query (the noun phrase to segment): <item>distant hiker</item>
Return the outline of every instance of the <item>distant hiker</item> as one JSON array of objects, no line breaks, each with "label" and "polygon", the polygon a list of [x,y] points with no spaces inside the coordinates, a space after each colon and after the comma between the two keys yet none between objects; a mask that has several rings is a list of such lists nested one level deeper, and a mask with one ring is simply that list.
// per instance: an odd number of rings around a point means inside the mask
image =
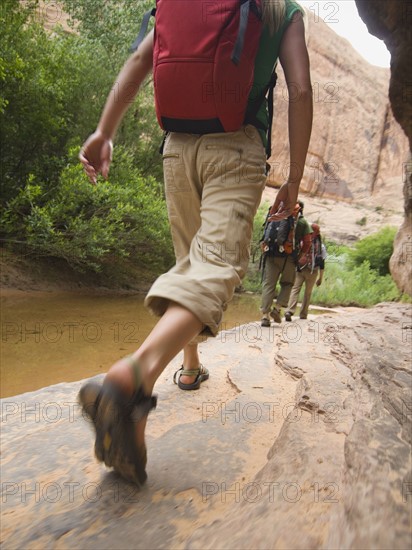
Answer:
[{"label": "distant hiker", "polygon": [[322,283],[325,265],[325,260],[327,255],[326,248],[322,241],[319,224],[313,223],[311,227],[313,231],[311,235],[311,246],[307,253],[302,256],[299,262],[299,267],[296,274],[295,282],[291,291],[287,310],[285,313],[285,320],[290,322],[296,309],[301,289],[304,284],[305,286],[304,294],[300,312],[300,319],[307,319],[309,305],[314,286],[320,286]]},{"label": "distant hiker", "polygon": [[[281,308],[287,306],[290,294],[295,280],[297,263],[302,254],[309,250],[311,229],[303,214],[304,203],[299,200],[296,204],[287,229],[289,233],[287,240],[283,236],[279,241],[279,234],[285,221],[275,223],[279,224],[277,242],[272,244],[263,238],[263,257],[262,296],[260,309],[262,313],[261,326],[270,327],[270,316],[277,323],[281,323]],[[278,281],[280,285],[280,290],[276,298],[276,304],[272,307],[276,294],[276,288]],[[268,219],[270,221],[270,211]]]},{"label": "distant hiker", "polygon": [[253,221],[266,181],[266,149],[270,102],[264,98],[274,80],[273,71],[278,58],[283,67],[289,92],[288,125],[277,139],[284,140],[289,133],[290,173],[278,192],[272,211],[278,219],[289,217],[296,203],[310,138],[313,108],[308,56],[301,7],[292,0],[220,0],[216,3],[187,0],[157,0],[155,29],[146,36],[124,66],[107,101],[96,131],[85,142],[79,155],[91,183],[95,184],[98,173],[107,178],[112,154],[112,141],[123,116],[146,76],[153,70],[156,110],[159,123],[167,132],[163,149],[165,192],[177,265],[156,280],[147,295],[145,305],[161,319],[139,348],[131,356],[121,359],[109,369],[102,386],[89,381],[81,390],[79,397],[85,411],[92,418],[96,432],[95,451],[96,457],[128,479],[140,484],[145,481],[146,450],[144,434],[148,413],[157,403],[152,391],[157,378],[174,357],[183,349],[183,368],[176,376],[182,389],[197,389],[210,374],[200,363],[195,337],[199,335],[215,336],[218,332],[224,310],[245,274],[248,264]]}]

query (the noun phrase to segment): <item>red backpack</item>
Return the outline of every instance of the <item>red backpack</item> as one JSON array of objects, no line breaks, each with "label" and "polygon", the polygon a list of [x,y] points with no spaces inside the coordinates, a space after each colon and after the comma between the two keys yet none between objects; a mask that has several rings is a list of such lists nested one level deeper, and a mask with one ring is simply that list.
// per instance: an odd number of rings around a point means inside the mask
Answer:
[{"label": "red backpack", "polygon": [[159,124],[165,131],[196,133],[230,132],[238,130],[245,122],[246,111],[254,75],[254,64],[262,31],[261,0],[156,0],[156,8],[145,15],[140,33],[132,47],[134,51],[143,39],[150,15],[156,15],[154,42],[153,70],[156,110]]}]

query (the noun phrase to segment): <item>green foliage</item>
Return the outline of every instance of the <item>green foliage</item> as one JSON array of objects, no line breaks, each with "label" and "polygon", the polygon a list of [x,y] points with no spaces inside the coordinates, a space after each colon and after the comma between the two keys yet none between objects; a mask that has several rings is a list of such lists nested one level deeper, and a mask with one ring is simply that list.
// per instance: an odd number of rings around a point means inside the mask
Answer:
[{"label": "green foliage", "polygon": [[322,285],[314,288],[311,302],[315,304],[329,306],[354,306],[369,307],[381,302],[399,300],[401,295],[389,273],[388,265],[389,259],[392,253],[393,241],[396,232],[396,228],[384,227],[379,232],[358,241],[353,248],[335,244],[330,242],[326,244],[328,255],[325,265],[325,270]]},{"label": "green foliage", "polygon": [[110,180],[94,188],[87,182],[73,151],[95,128],[102,109],[116,76],[128,53],[128,49],[139,28],[142,15],[146,6],[144,2],[91,2],[87,1],[65,2],[77,31],[70,34],[57,27],[51,32],[45,30],[39,20],[40,7],[38,0],[19,2],[4,0],[0,13],[2,27],[0,63],[0,135],[2,150],[2,238],[6,243],[18,242],[38,256],[63,258],[76,269],[99,271],[124,261],[143,266],[156,274],[173,264],[173,250],[170,238],[162,187],[155,178],[161,181],[161,157],[157,151],[162,137],[155,118],[151,80],[144,84],[138,99],[131,106],[118,133]]},{"label": "green foliage", "polygon": [[2,10],[2,21],[4,28],[2,39],[2,52],[0,61],[2,84],[0,104],[0,137],[2,149],[2,200],[10,200],[25,184],[29,174],[33,174],[47,186],[57,185],[59,173],[67,161],[67,144],[76,136],[86,136],[93,128],[103,104],[104,96],[100,89],[110,89],[105,66],[106,57],[102,48],[96,45],[94,51],[76,35],[70,35],[58,30],[51,36],[34,19],[36,3],[32,2],[28,7],[21,7],[21,3],[7,1]]},{"label": "green foliage", "polygon": [[[130,47],[139,32],[144,13],[155,5],[154,0],[110,0],[103,2],[99,0],[63,0],[62,4],[70,16],[72,24],[86,43],[92,53],[95,48],[104,50],[105,67],[104,72],[109,75],[112,83],[130,53]],[[142,174],[149,174],[160,180],[163,178],[161,157],[159,153],[159,148],[162,141],[162,132],[157,122],[154,104],[152,80],[150,76],[142,86],[138,95],[134,100],[125,116],[117,134],[116,143],[127,146],[133,154]],[[105,96],[109,93],[110,87],[105,85],[102,89]],[[94,126],[90,125],[89,133]],[[97,116],[93,125],[97,124]]]},{"label": "green foliage", "polygon": [[327,250],[327,261],[330,263],[345,263],[347,255],[350,253],[351,248],[346,245],[338,244],[332,241],[324,240],[324,243]]},{"label": "green foliage", "polygon": [[[131,42],[139,27],[144,4],[137,2],[121,2],[66,2],[73,7],[74,15],[83,14],[86,20],[76,25],[83,34],[70,34],[57,27],[51,35],[35,18],[38,2],[19,3],[12,0],[5,0],[1,10],[2,36],[0,63],[0,137],[2,149],[2,200],[10,200],[25,184],[30,173],[49,187],[57,185],[60,171],[66,164],[68,147],[72,140],[83,141],[96,127],[102,108],[112,86],[116,89],[115,78],[125,59]],[[118,133],[116,143],[129,147],[142,174],[162,178],[161,156],[157,153],[162,137],[155,117],[152,84],[150,79],[142,88],[138,98],[131,106]]]},{"label": "green foliage", "polygon": [[396,228],[387,226],[382,228],[379,232],[364,238],[357,242],[349,254],[349,258],[353,266],[361,266],[365,261],[369,262],[371,269],[375,270],[382,276],[389,274],[389,261],[393,251],[393,244],[396,233]]},{"label": "green foliage", "polygon": [[130,258],[134,264],[156,271],[168,269],[173,263],[173,250],[168,228],[167,214],[164,202],[156,190],[157,184],[153,179],[144,179],[132,165],[133,160],[125,150],[118,148],[115,160],[122,169],[113,171],[109,182],[100,181],[97,186],[92,186],[86,179],[78,162],[70,164],[62,171],[60,184],[53,194],[47,193],[44,186],[31,180],[10,203],[3,218],[3,230],[8,234],[12,228],[37,256],[47,256],[65,259],[74,269],[99,271]]},{"label": "green foliage", "polygon": [[365,226],[367,222],[367,218],[368,217],[364,216],[363,217],[356,221],[356,224],[360,226]]},{"label": "green foliage", "polygon": [[249,264],[248,268],[247,273],[242,283],[242,289],[248,292],[260,293],[262,288],[262,282],[261,280],[262,274],[260,270],[258,270],[258,264]]},{"label": "green foliage", "polygon": [[253,229],[250,254],[250,260],[246,276],[243,282],[243,288],[248,291],[253,292],[260,292],[261,288],[261,272],[259,269],[259,264],[261,256],[260,240],[262,236],[264,224],[270,204],[266,202],[260,205],[254,219]]},{"label": "green foliage", "polygon": [[255,262],[260,256],[261,251],[260,246],[260,241],[262,237],[264,225],[270,204],[266,201],[264,204],[260,205],[254,219],[251,246],[251,256],[252,262]]},{"label": "green foliage", "polygon": [[70,17],[69,24],[82,36],[92,42],[96,42],[105,49],[116,72],[119,64],[123,63],[129,53],[130,47],[137,35],[145,12],[156,5],[154,0],[107,0],[103,2],[99,0],[62,0],[61,4]]},{"label": "green foliage", "polygon": [[390,275],[380,276],[375,270],[371,269],[367,260],[357,267],[351,267],[346,255],[342,257],[340,262],[332,262],[326,259],[325,270],[322,285],[314,288],[312,296],[311,303],[330,307],[337,306],[350,306],[369,307],[381,302],[400,300],[400,293]]}]

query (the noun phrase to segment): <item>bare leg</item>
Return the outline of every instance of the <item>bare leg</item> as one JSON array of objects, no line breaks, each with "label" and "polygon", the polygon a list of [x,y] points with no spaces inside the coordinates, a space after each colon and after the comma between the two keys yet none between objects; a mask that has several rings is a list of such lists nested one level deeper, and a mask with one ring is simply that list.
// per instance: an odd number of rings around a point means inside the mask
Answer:
[{"label": "bare leg", "polygon": [[[188,310],[175,303],[170,303],[165,313],[141,346],[132,356],[140,367],[143,389],[146,394],[150,395],[157,379],[167,365],[183,348],[187,348],[194,337],[202,331],[203,325],[197,317]],[[131,368],[130,360],[124,358],[115,363],[110,369],[105,378],[105,382],[111,382],[119,387],[127,394],[132,395],[134,388],[134,374]],[[144,445],[147,417],[136,423],[135,429],[137,446]]]},{"label": "bare leg", "polygon": [[[166,311],[139,349],[131,356],[138,363],[142,376],[143,388],[147,394],[151,394],[155,382],[169,362],[184,348],[186,361],[198,360],[197,347],[188,344],[203,330],[203,325],[195,315],[185,308],[171,301]],[[134,389],[134,376],[128,359],[121,359],[110,368],[105,380],[112,382],[123,389],[126,393],[131,394]]]}]

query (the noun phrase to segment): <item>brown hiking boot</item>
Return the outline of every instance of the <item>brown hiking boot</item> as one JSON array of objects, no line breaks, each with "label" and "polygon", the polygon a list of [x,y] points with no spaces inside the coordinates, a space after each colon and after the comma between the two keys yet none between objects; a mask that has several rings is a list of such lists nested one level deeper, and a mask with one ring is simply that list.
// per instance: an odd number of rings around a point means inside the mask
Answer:
[{"label": "brown hiking boot", "polygon": [[280,310],[279,312],[276,308],[272,308],[274,309],[270,312],[270,315],[276,323],[281,323],[281,319]]}]

